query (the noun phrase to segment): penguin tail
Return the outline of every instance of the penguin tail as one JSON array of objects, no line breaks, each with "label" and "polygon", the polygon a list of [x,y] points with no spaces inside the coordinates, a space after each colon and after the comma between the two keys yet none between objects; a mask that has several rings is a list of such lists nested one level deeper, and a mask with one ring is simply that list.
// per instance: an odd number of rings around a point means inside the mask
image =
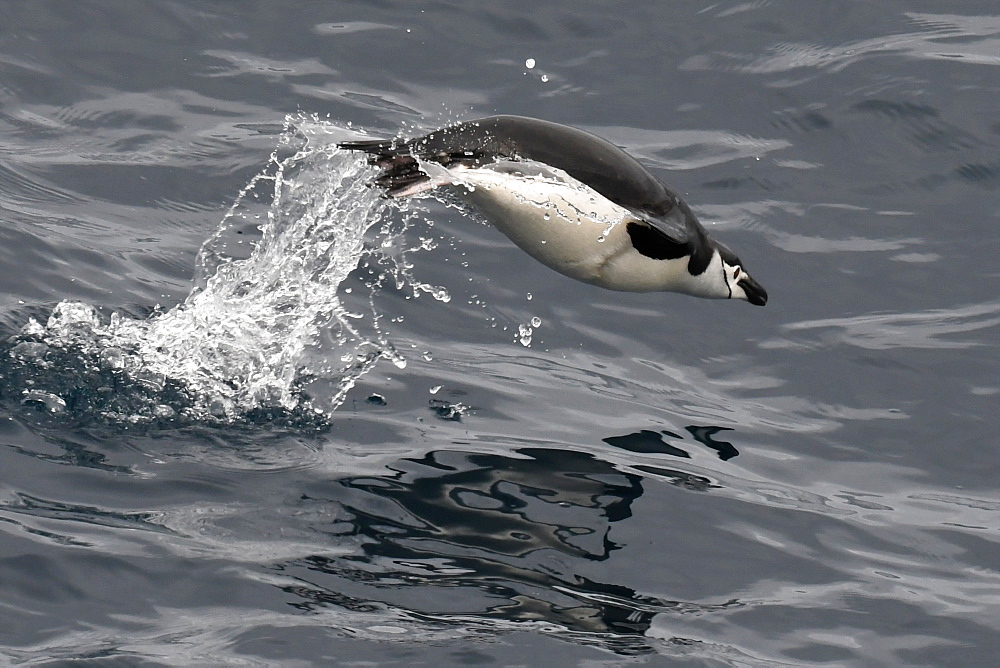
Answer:
[{"label": "penguin tail", "polygon": [[411,148],[401,140],[376,140],[351,141],[338,143],[338,147],[346,150],[362,152],[368,155],[369,164],[379,167],[382,171],[372,184],[383,189],[387,196],[397,198],[407,197],[433,189],[442,183],[439,179],[430,177],[422,167],[424,162],[410,154]]},{"label": "penguin tail", "polygon": [[406,144],[396,140],[370,139],[366,140],[356,140],[337,143],[337,147],[351,151],[360,151],[370,155],[379,156],[397,155],[407,150]]}]

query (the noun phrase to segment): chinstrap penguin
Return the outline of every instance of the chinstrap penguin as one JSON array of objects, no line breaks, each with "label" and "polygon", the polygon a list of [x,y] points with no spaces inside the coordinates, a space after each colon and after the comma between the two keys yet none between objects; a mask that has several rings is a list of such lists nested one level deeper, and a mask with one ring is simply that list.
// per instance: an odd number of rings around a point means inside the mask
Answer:
[{"label": "chinstrap penguin", "polygon": [[711,238],[681,197],[620,148],[593,134],[557,123],[516,116],[494,116],[449,126],[415,139],[364,140],[339,143],[341,148],[368,153],[370,162],[383,170],[375,182],[391,197],[406,197],[438,188],[446,188],[533,257],[566,276],[612,290],[640,292],[671,291],[707,298],[742,299],[759,306],[767,304],[767,291],[745,272],[740,259],[727,247]]}]

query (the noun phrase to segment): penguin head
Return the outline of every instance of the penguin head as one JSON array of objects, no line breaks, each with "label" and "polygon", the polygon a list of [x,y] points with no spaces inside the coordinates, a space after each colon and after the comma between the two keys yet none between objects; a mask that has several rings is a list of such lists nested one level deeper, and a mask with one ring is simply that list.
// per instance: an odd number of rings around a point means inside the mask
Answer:
[{"label": "penguin head", "polygon": [[717,284],[717,288],[723,298],[738,299],[743,299],[756,306],[763,306],[767,303],[768,297],[766,290],[749,275],[745,270],[740,259],[729,249],[720,243],[716,243],[717,259],[710,263],[709,271],[719,272],[716,276],[721,275],[721,281],[712,281]]}]

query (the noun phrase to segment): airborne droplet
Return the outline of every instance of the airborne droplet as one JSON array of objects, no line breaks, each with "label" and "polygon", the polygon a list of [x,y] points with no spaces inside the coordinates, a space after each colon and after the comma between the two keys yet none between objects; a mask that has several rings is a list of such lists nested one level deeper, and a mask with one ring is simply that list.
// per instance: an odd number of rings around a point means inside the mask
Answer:
[{"label": "airborne droplet", "polygon": [[533,330],[527,325],[522,324],[518,326],[518,340],[524,347],[529,347],[531,343]]}]

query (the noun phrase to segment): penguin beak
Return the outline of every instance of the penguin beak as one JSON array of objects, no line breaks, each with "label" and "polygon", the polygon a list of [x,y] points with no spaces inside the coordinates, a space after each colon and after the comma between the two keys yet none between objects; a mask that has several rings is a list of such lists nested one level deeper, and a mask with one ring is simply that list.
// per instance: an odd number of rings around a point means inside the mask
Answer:
[{"label": "penguin beak", "polygon": [[754,280],[746,274],[737,284],[744,289],[748,302],[757,306],[763,306],[767,304],[768,296],[766,290]]}]

